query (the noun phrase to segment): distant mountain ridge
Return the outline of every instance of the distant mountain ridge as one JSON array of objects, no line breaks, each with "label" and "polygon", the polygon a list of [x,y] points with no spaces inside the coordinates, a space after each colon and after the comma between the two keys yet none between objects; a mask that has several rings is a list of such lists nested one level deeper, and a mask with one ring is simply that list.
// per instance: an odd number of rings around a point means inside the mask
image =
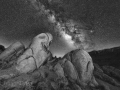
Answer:
[{"label": "distant mountain ridge", "polygon": [[101,53],[106,52],[113,52],[111,53],[118,51],[120,52],[120,45],[119,47],[107,48],[108,49],[96,50],[90,51],[91,54],[91,52],[94,53],[100,53],[103,52]]},{"label": "distant mountain ridge", "polygon": [[103,66],[104,65],[108,65],[113,66],[119,68],[120,68],[120,47],[113,47],[115,48],[106,49],[102,50],[94,51],[89,52],[89,53],[91,56],[94,62],[95,63],[96,63]]}]

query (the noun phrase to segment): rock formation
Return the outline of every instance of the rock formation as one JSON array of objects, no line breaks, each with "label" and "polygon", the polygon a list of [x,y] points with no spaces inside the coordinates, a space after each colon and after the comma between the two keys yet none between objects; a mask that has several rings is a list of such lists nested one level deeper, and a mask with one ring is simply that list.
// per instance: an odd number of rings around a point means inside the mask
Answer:
[{"label": "rock formation", "polygon": [[[43,33],[35,37],[30,45],[24,52],[22,55],[20,55],[16,61],[17,62],[8,69],[6,70],[1,70],[1,74],[0,79],[4,79],[4,78],[6,79],[14,77],[17,75],[21,74],[22,73],[27,73],[32,72],[36,69],[40,67],[46,60],[51,58],[51,54],[48,50],[49,43],[52,41],[52,35],[48,33]],[[23,50],[24,48],[24,46],[19,42],[17,42],[13,44],[6,49],[0,56],[0,57],[2,61],[6,61],[10,62],[10,58],[14,56],[14,55],[19,53],[20,51],[18,50]]]},{"label": "rock formation", "polygon": [[18,58],[17,63],[16,69],[22,73],[32,72],[36,69],[40,67],[46,60],[50,59],[52,54],[48,51],[50,42],[52,41],[52,35],[48,33],[44,33],[40,34],[35,37],[30,45],[26,51]]},{"label": "rock formation", "polygon": [[53,38],[51,34],[47,33],[42,33],[33,38],[33,40],[29,46],[29,47],[25,49],[24,45],[22,43],[18,42],[15,43],[11,45],[3,51],[0,55],[1,64],[0,77],[0,90],[112,90],[109,86],[100,81],[101,80],[114,86],[120,87],[119,81],[116,80],[117,79],[119,80],[119,70],[115,68],[106,66],[102,66],[102,67],[95,63],[93,65],[93,62],[91,56],[84,50],[79,49],[71,51],[72,52],[67,53],[64,57],[60,58],[53,57],[50,51],[49,50],[49,46]]},{"label": "rock formation", "polygon": [[12,65],[17,58],[23,53],[25,49],[24,45],[20,42],[16,42],[14,43],[4,50],[0,55],[0,61],[2,64],[0,67],[2,69],[6,68],[10,65]]},{"label": "rock formation", "polygon": [[[64,58],[68,59],[73,64],[69,67],[72,67],[76,70],[72,70],[72,69],[70,70],[74,71],[74,76],[77,72],[76,80],[78,80],[79,84],[83,86],[85,86],[89,84],[93,85],[91,84],[93,84],[94,87],[94,85],[97,86],[98,85],[94,78],[93,73],[94,68],[93,64],[92,59],[89,54],[85,51],[83,50],[78,49],[76,50],[75,50],[65,55]],[[71,68],[67,68],[69,69]],[[70,66],[70,63],[69,64]]]}]

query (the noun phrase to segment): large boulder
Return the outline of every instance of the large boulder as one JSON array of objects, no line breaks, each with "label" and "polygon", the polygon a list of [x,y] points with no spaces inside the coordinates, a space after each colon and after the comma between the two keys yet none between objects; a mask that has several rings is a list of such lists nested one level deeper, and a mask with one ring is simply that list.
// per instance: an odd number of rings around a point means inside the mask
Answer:
[{"label": "large boulder", "polygon": [[51,41],[52,41],[53,38],[51,34],[49,33],[43,33],[38,35],[33,39],[33,40],[29,47],[28,48],[18,59],[16,69],[22,73],[26,73],[31,72],[40,67],[44,62],[52,57],[52,55],[49,50],[49,46]]},{"label": "large boulder", "polygon": [[[88,53],[84,50],[76,49],[78,50],[75,50],[65,55],[64,58],[69,59],[72,63],[74,65],[74,69],[75,67],[74,74],[77,74],[75,73],[75,69],[76,71],[77,71],[79,78],[78,78],[80,82],[80,85],[83,86],[90,85],[94,86],[98,85],[98,84],[95,79],[93,75],[94,66],[93,65],[92,59]],[[66,64],[66,65],[70,67],[70,65],[70,64]],[[73,67],[72,65],[71,65],[72,67],[71,68],[67,68],[70,69],[71,69]],[[70,72],[69,75],[67,76],[70,76]],[[69,71],[71,70],[67,70]],[[74,78],[77,76],[73,75],[76,76]]]}]

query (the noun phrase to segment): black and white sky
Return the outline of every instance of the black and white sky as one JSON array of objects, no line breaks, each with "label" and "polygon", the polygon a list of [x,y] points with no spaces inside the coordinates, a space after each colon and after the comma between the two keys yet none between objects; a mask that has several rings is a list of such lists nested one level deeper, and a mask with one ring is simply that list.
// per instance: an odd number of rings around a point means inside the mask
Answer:
[{"label": "black and white sky", "polygon": [[[51,46],[51,50],[54,54],[59,56],[71,50],[71,49],[66,42],[61,39],[61,38],[54,35],[55,34],[54,29],[53,31],[51,27],[49,27],[47,20],[40,16],[39,11],[28,2],[32,0],[0,0],[0,44],[1,44],[7,47],[8,46],[14,42],[16,41],[20,41],[24,43],[27,46],[29,44],[33,37],[39,34],[44,32],[48,32],[52,33],[55,39],[54,39],[52,44]],[[93,44],[94,42],[94,48],[90,49],[92,50],[96,50],[120,46],[120,1],[118,0],[56,0],[56,3],[58,1],[62,1],[61,6],[65,11],[65,13],[64,15],[71,18],[75,20],[79,20],[84,23],[92,25],[92,28],[94,33],[89,36],[91,37]],[[57,11],[55,5],[54,5],[50,7]],[[46,2],[44,2],[48,0],[39,0],[45,4],[46,4]],[[37,0],[33,0],[34,1],[32,2],[36,1]]]}]

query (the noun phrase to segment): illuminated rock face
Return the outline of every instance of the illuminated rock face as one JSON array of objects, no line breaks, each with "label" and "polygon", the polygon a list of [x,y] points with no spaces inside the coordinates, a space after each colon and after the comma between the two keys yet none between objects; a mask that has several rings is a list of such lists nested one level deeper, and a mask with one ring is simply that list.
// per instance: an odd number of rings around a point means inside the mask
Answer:
[{"label": "illuminated rock face", "polygon": [[89,83],[87,82],[91,81],[91,79],[93,75],[94,65],[93,67],[92,59],[88,53],[86,51],[82,50],[76,50],[72,55],[72,62],[76,69],[79,75],[80,80],[86,83]]},{"label": "illuminated rock face", "polygon": [[[16,42],[12,44],[7,48],[0,54],[0,61],[2,65],[0,65],[0,68],[3,69],[7,68],[15,63],[13,62],[16,62],[17,58],[23,53],[25,49],[24,45],[20,42]],[[8,62],[10,63],[7,63]]]},{"label": "illuminated rock face", "polygon": [[[15,64],[8,68],[7,68],[0,70],[0,82],[3,80],[3,83],[0,83],[0,85],[4,86],[2,87],[4,88],[0,90],[9,90],[13,88],[14,88],[17,90],[24,90],[21,88],[25,88],[27,90],[33,90],[35,89],[33,88],[38,88],[34,90],[86,90],[88,89],[83,89],[90,86],[95,87],[98,85],[93,75],[93,72],[94,68],[92,60],[89,54],[85,51],[80,49],[74,50],[68,53],[62,58],[58,58],[52,57],[52,55],[49,50],[49,46],[53,38],[51,34],[47,33],[42,33],[33,38],[32,42],[26,50],[24,49],[24,45],[23,45],[19,42],[13,44],[4,51],[0,56],[2,58],[5,60],[7,60],[3,58],[14,55],[20,56],[15,60]],[[8,64],[11,62],[9,57],[8,62],[9,60]],[[20,50],[25,50],[20,54],[18,54],[22,51]]]},{"label": "illuminated rock face", "polygon": [[51,57],[51,53],[48,51],[50,42],[52,41],[52,35],[48,33],[43,33],[38,35],[33,39],[33,40],[29,47],[28,48],[23,54],[24,55],[21,55],[18,59],[16,69],[22,73],[25,73],[34,71],[35,69],[40,67],[47,59]]},{"label": "illuminated rock face", "polygon": [[0,54],[0,60],[7,61],[8,60],[13,56],[15,56],[15,54],[19,54],[20,52],[24,51],[25,47],[24,46],[21,42],[16,42],[11,45],[5,50]]},{"label": "illuminated rock face", "polygon": [[[85,51],[83,50],[78,49],[76,50],[75,50],[65,55],[64,58],[65,58],[70,61],[71,61],[71,65],[70,63],[68,63],[69,65],[66,64],[68,68],[65,69],[68,69],[68,70],[66,70],[69,77],[74,80],[78,81],[80,84],[80,85],[85,86],[89,84],[91,84],[93,86],[97,85],[97,83],[95,79],[94,80],[93,72],[94,68],[93,64],[92,59],[89,54]],[[73,70],[71,71],[75,73],[74,74],[72,73],[71,72],[69,69],[70,69]],[[74,75],[75,77],[72,76]],[[75,78],[76,76],[76,80]]]}]

